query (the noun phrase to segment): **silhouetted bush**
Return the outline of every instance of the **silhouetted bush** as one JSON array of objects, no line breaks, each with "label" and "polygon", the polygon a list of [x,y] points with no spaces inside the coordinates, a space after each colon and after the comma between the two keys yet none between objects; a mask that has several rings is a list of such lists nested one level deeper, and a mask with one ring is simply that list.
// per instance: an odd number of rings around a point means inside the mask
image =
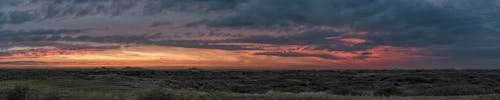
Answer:
[{"label": "silhouetted bush", "polygon": [[48,92],[50,93],[45,93],[41,94],[44,96],[39,97],[39,100],[62,100],[63,97],[59,94],[54,92]]},{"label": "silhouetted bush", "polygon": [[434,79],[426,78],[419,76],[397,76],[399,77],[395,77],[384,79],[383,81],[399,82],[409,82],[424,83],[431,83],[437,80]]},{"label": "silhouetted bush", "polygon": [[478,86],[470,85],[451,85],[451,86],[433,87],[435,88],[425,90],[420,93],[419,95],[427,95],[440,96],[444,96],[461,95],[470,95],[485,94],[489,94],[494,93],[494,89],[483,88]]},{"label": "silhouetted bush", "polygon": [[7,95],[6,99],[9,100],[24,100],[27,96],[27,94],[30,89],[27,85],[18,85],[16,86],[12,89],[7,91],[6,93]]},{"label": "silhouetted bush", "polygon": [[163,90],[157,89],[158,90],[153,90],[142,93],[137,97],[137,100],[177,100],[176,97],[175,93],[172,92],[167,90]]},{"label": "silhouetted bush", "polygon": [[377,89],[374,93],[374,95],[383,96],[389,96],[396,95],[400,95],[404,92],[400,89],[395,87],[389,87],[387,88]]},{"label": "silhouetted bush", "polygon": [[296,93],[305,92],[311,91],[311,89],[307,87],[303,86],[290,86],[292,87],[288,87],[281,89],[281,91],[286,92]]},{"label": "silhouetted bush", "polygon": [[229,85],[230,91],[238,93],[261,93],[263,89],[258,87],[256,87],[249,85],[230,85],[230,87]]},{"label": "silhouetted bush", "polygon": [[343,88],[339,88],[337,89],[331,89],[327,91],[327,93],[335,95],[343,95],[358,96],[363,95],[363,92],[353,89]]},{"label": "silhouetted bush", "polygon": [[207,100],[205,99],[210,98],[210,96],[202,93],[201,92],[193,91],[182,91],[181,93],[180,91],[176,97],[176,100]]}]

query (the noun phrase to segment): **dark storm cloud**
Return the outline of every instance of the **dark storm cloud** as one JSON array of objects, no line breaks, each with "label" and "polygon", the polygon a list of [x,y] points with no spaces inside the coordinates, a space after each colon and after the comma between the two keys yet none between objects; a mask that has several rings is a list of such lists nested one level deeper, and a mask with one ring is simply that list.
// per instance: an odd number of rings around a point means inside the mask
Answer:
[{"label": "dark storm cloud", "polygon": [[8,23],[8,16],[9,18],[8,14],[2,13],[0,13],[0,25]]},{"label": "dark storm cloud", "polygon": [[446,47],[439,47],[429,48],[429,49],[413,53],[416,55],[434,56],[437,57],[448,57],[452,59],[478,59],[482,60],[487,59],[500,59],[500,50],[500,46],[492,46],[472,47],[452,46],[448,46]]},{"label": "dark storm cloud", "polygon": [[194,11],[196,12],[205,11],[224,10],[236,8],[239,5],[247,2],[247,0],[148,0],[144,8],[144,14],[148,15],[160,13],[166,10],[181,11]]},{"label": "dark storm cloud", "polygon": [[35,16],[32,12],[26,11],[12,11],[10,12],[0,12],[0,25],[7,24],[19,24],[24,23],[30,21],[32,21],[36,19],[36,14]]},{"label": "dark storm cloud", "polygon": [[0,43],[0,47],[1,49],[17,46],[31,46],[35,47],[40,46],[48,46],[57,45],[58,43],[51,42],[37,41],[8,41]]},{"label": "dark storm cloud", "polygon": [[355,59],[362,59],[373,58],[377,58],[372,56],[371,57],[372,53],[368,52],[362,52],[364,53],[360,53],[358,56],[352,57]]},{"label": "dark storm cloud", "polygon": [[177,47],[194,48],[212,49],[231,50],[261,50],[261,48],[254,48],[248,47],[241,45],[226,45],[216,44],[219,43],[225,43],[225,41],[216,41],[190,40],[163,40],[157,41],[153,39],[161,38],[165,38],[165,36],[160,36],[160,34],[155,34],[157,35],[137,35],[125,36],[121,35],[99,36],[87,36],[85,35],[72,38],[67,38],[63,40],[68,41],[86,41],[91,42],[110,43],[114,43],[135,44],[149,45],[168,46],[173,46]]},{"label": "dark storm cloud", "polygon": [[289,57],[316,57],[326,59],[336,60],[340,59],[344,59],[344,58],[331,55],[325,54],[312,54],[308,53],[292,52],[260,52],[262,53],[257,53],[253,55],[265,55],[272,56]]},{"label": "dark storm cloud", "polygon": [[[207,26],[216,27],[228,27],[265,29],[274,28],[293,27],[299,25],[324,26],[341,27],[349,27],[356,31],[365,31],[369,34],[357,35],[351,35],[351,37],[361,38],[370,41],[370,44],[360,45],[355,47],[365,48],[370,48],[374,46],[385,45],[400,47],[424,47],[453,45],[471,47],[471,49],[454,52],[452,47],[449,56],[458,55],[473,55],[481,57],[488,57],[492,55],[486,55],[476,54],[477,52],[492,53],[497,49],[487,48],[494,46],[498,47],[498,44],[490,45],[485,48],[482,44],[468,45],[470,42],[493,43],[497,42],[500,31],[498,29],[500,21],[500,5],[498,0],[477,0],[473,1],[469,0],[257,0],[251,2],[247,5],[242,7],[234,13],[219,19],[209,22]],[[279,39],[262,36],[254,41],[270,42],[279,41]],[[319,42],[318,40],[310,39],[310,41],[300,43],[306,43]],[[339,48],[326,45],[326,48]],[[494,38],[489,40],[484,40],[484,38]]]},{"label": "dark storm cloud", "polygon": [[45,18],[59,17],[66,16],[74,16],[76,17],[90,15],[102,14],[113,15],[117,15],[121,14],[126,11],[127,11],[133,7],[137,6],[136,0],[35,0],[31,3],[43,3],[43,6],[41,8],[38,12]]},{"label": "dark storm cloud", "polygon": [[[74,30],[66,29],[57,30],[47,29],[41,29],[43,30],[15,31],[8,31],[6,30],[0,31],[0,50],[5,50],[12,47],[32,47],[34,48],[39,47],[43,47],[47,46],[54,47],[58,49],[67,50],[84,50],[86,49],[99,50],[116,49],[121,47],[118,45],[94,46],[85,44],[76,44],[61,43],[57,41],[69,40],[73,40],[71,36],[65,36],[68,35],[73,35],[77,33],[88,31],[90,29],[72,29]],[[25,49],[27,50],[5,51],[0,51],[0,56],[7,56],[13,54],[23,53],[27,52],[38,51],[36,52],[48,50],[50,49]]]},{"label": "dark storm cloud", "polygon": [[44,62],[30,61],[9,61],[5,62],[0,62],[0,65],[41,65],[48,64],[50,63]]},{"label": "dark storm cloud", "polygon": [[211,11],[226,10],[235,8],[239,5],[247,2],[247,0],[141,0],[143,1],[137,0],[2,0],[0,3],[0,9],[6,9],[3,7],[14,6],[26,6],[25,9],[15,9],[3,11],[0,12],[0,24],[18,24],[31,21],[43,20],[47,19],[65,17],[74,17],[72,18],[94,15],[105,15],[118,16],[127,12],[140,13],[144,15],[151,15],[160,14],[166,11],[189,12],[202,12]]},{"label": "dark storm cloud", "polygon": [[[177,35],[167,34],[146,35],[138,33],[131,35],[102,35],[78,34],[83,30],[44,30],[22,31],[0,31],[0,47],[25,46],[52,46],[77,49],[94,48],[101,48],[83,45],[77,46],[57,43],[57,41],[74,42],[88,42],[170,46],[192,48],[231,50],[266,50],[265,47],[258,47],[263,44],[276,47],[287,46],[300,46],[310,50],[344,51],[354,53],[369,50],[379,46],[388,46],[408,48],[420,48],[425,49],[413,54],[433,57],[431,56],[447,57],[457,59],[498,59],[500,56],[497,51],[500,46],[500,0],[25,0],[0,0],[0,26],[7,24],[18,24],[41,21],[48,19],[59,19],[64,20],[87,16],[133,16],[132,21],[133,24],[136,16],[148,16],[164,14],[173,14],[169,12],[195,13],[202,15],[220,11],[225,13],[215,19],[200,17],[204,20],[192,19],[182,28],[190,28],[196,30],[205,24],[209,28],[222,29],[233,28],[259,30],[282,30],[293,29],[298,26],[315,27],[323,27],[350,28],[356,32],[366,32],[366,34],[353,34],[346,32],[316,29],[305,29],[303,33],[287,32],[280,32],[280,36],[264,35],[248,35],[222,34],[207,32],[196,32]],[[315,57],[327,59],[342,59],[334,56],[322,54],[313,54],[294,52],[262,52],[255,55],[263,55],[289,57]],[[165,40],[168,39],[181,39],[193,37],[205,37],[208,36],[230,38],[223,40]],[[178,26],[176,21],[157,20],[148,27],[158,27],[167,25]],[[373,57],[371,53],[367,52],[358,54],[354,59],[364,59]],[[366,41],[362,43],[352,43],[348,41],[343,41],[344,38],[354,38]],[[223,43],[253,43],[258,45],[228,45]],[[9,6],[18,6],[17,9],[9,8]],[[119,48],[115,46],[108,49]],[[103,50],[109,47],[102,47]]]},{"label": "dark storm cloud", "polygon": [[[477,15],[468,11],[444,7],[424,0],[330,0],[257,0],[242,8],[237,12],[233,14],[209,23],[210,26],[219,27],[251,27],[251,28],[302,25],[323,25],[343,27],[347,26],[357,30],[373,32],[363,37],[382,44],[400,46],[423,46],[441,44],[449,44],[454,42],[456,38],[465,35],[489,29],[482,26],[485,19],[480,17],[484,15]],[[485,4],[494,4],[484,6],[489,7],[497,7],[495,0],[479,0],[478,3],[472,3],[478,6]],[[470,2],[461,2],[465,4]]]},{"label": "dark storm cloud", "polygon": [[35,20],[35,15],[34,15],[27,11],[12,11],[14,12],[10,12],[8,13],[9,17],[9,23],[14,24],[18,24],[33,20],[34,18]]},{"label": "dark storm cloud", "polygon": [[339,33],[332,31],[327,31],[316,30],[312,31],[309,31],[294,35],[286,36],[275,37],[267,35],[261,35],[253,36],[246,38],[238,40],[242,42],[257,43],[262,43],[275,44],[294,45],[301,45],[320,44],[328,44],[339,43],[339,41],[325,39],[326,37],[339,36],[340,33]]},{"label": "dark storm cloud", "polygon": [[254,47],[250,47],[239,45],[224,45],[212,44],[208,44],[205,42],[200,42],[196,44],[190,43],[176,43],[174,44],[170,43],[166,43],[166,41],[162,41],[161,43],[157,43],[158,45],[169,46],[183,47],[188,48],[194,48],[211,49],[228,50],[263,50],[262,48]]},{"label": "dark storm cloud", "polygon": [[[57,49],[72,50],[89,49],[102,50],[109,49],[113,49],[120,48],[120,46],[118,45],[100,46],[94,46],[86,44],[75,44],[59,43],[55,42],[39,41],[16,41],[18,42],[2,43],[0,45],[0,49],[4,49],[10,47],[19,46],[34,47],[51,46],[59,48]],[[26,52],[24,51],[19,51],[22,52]],[[15,53],[14,51],[13,53]]]},{"label": "dark storm cloud", "polygon": [[305,46],[310,45],[315,46],[317,47],[312,50],[318,50],[341,51],[346,51],[350,52],[354,51],[367,50],[372,48],[376,46],[370,43],[364,43],[356,44],[350,43],[336,39],[328,39],[328,37],[341,37],[341,33],[336,32],[332,31],[316,30],[311,30],[313,31],[309,31],[293,35],[285,36],[279,36],[277,37],[265,35],[261,35],[253,36],[245,38],[233,40],[227,40],[228,42],[232,42],[255,43],[267,44],[284,45],[298,45]]},{"label": "dark storm cloud", "polygon": [[[227,43],[224,41],[219,41],[211,40],[213,41],[195,40],[155,40],[153,39],[170,38],[177,38],[180,36],[164,36],[160,33],[151,35],[114,35],[96,36],[79,34],[93,29],[56,30],[50,29],[41,29],[43,30],[15,31],[10,31],[6,30],[0,31],[0,48],[6,48],[16,46],[30,46],[34,47],[41,46],[53,46],[62,49],[78,50],[79,49],[113,49],[120,48],[120,46],[99,46],[77,45],[71,45],[62,43],[58,43],[58,41],[75,42],[86,42],[109,43],[116,43],[125,45],[130,44],[150,45],[167,46],[172,46],[190,48],[219,49],[224,50],[260,50],[260,48],[253,48],[240,45],[228,45],[216,44],[219,43]],[[208,33],[206,34],[185,34],[185,36],[218,36],[222,35],[227,36],[231,36],[230,34],[216,33]]]},{"label": "dark storm cloud", "polygon": [[42,30],[38,30],[20,31],[16,31],[0,30],[0,41],[3,41],[3,43],[12,42],[32,41],[42,41],[53,40],[60,36],[58,35],[65,34],[72,34],[82,32],[89,30],[90,29],[84,29],[68,30],[70,29],[64,30],[65,29],[61,30],[43,29],[40,29]]},{"label": "dark storm cloud", "polygon": [[451,50],[445,51],[452,55],[449,56],[454,57],[476,58],[485,58],[500,59],[500,52],[497,51],[500,51],[500,47],[486,47],[484,48],[456,48]]},{"label": "dark storm cloud", "polygon": [[0,8],[1,8],[5,6],[12,6],[16,5],[20,3],[20,0],[1,0],[0,3]]},{"label": "dark storm cloud", "polygon": [[41,29],[37,30],[30,30],[26,31],[24,30],[16,31],[12,31],[4,30],[0,31],[0,35],[1,37],[18,36],[38,35],[49,35],[66,34],[72,34],[76,33],[83,32],[90,30],[91,29],[62,29],[58,30],[54,29]]},{"label": "dark storm cloud", "polygon": [[165,26],[173,24],[171,22],[159,21],[157,22],[155,22],[150,25],[150,27],[154,27]]},{"label": "dark storm cloud", "polygon": [[[90,51],[98,51],[121,48],[123,46],[117,45],[110,45],[96,46],[85,44],[74,44],[62,43],[54,42],[34,41],[15,41],[17,42],[1,43],[0,46],[0,59],[5,58],[1,56],[3,56],[7,57],[16,54],[22,54],[33,55],[33,52],[37,52],[39,56],[47,55],[49,54],[42,54],[45,52],[50,52],[50,54],[61,54],[74,53],[77,51],[81,50]],[[7,49],[12,47],[23,47],[27,49],[13,50]],[[52,48],[43,48],[45,47],[54,47]],[[71,50],[74,50],[75,52],[71,52]],[[38,56],[34,56],[32,57],[36,57]]]},{"label": "dark storm cloud", "polygon": [[[171,36],[164,36],[163,34],[143,35],[118,35],[96,36],[87,35],[67,36],[69,34],[77,33],[87,31],[85,30],[34,30],[32,31],[10,31],[0,32],[0,41],[7,41],[3,43],[15,42],[44,41],[36,43],[30,42],[32,46],[53,45],[56,44],[41,44],[47,42],[49,43],[57,41],[92,42],[105,43],[137,44],[148,45],[171,46],[191,48],[217,49],[226,50],[264,50],[260,47],[251,47],[244,45],[224,45],[219,43],[256,43],[261,44],[284,45],[314,46],[316,48],[308,48],[311,50],[345,51],[350,52],[370,49],[375,46],[368,43],[355,44],[342,41],[335,39],[326,39],[326,37],[337,36],[341,33],[330,31],[322,31],[318,30],[314,31],[309,31],[293,35],[275,37],[266,35],[260,35],[237,39],[215,40],[156,40],[154,39],[169,38],[176,38],[180,37],[175,35]],[[208,33],[206,34],[183,34],[188,37],[195,36],[232,36],[239,37],[238,35],[234,35],[221,33]]]}]

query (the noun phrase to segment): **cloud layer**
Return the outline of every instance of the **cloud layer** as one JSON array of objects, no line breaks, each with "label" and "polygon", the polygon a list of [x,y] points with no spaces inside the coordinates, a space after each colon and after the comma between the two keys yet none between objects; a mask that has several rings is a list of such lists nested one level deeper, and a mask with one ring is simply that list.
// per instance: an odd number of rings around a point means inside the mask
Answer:
[{"label": "cloud layer", "polygon": [[[137,46],[179,47],[203,50],[222,50],[250,58],[239,58],[243,61],[255,56],[264,57],[280,57],[288,59],[310,59],[322,62],[324,66],[335,66],[340,63],[359,67],[377,63],[382,66],[413,68],[417,65],[425,65],[450,68],[458,67],[463,68],[475,68],[474,63],[480,62],[489,65],[500,64],[495,61],[500,59],[499,49],[500,35],[500,0],[494,0],[354,0],[201,0],[62,0],[5,0],[0,2],[0,57],[6,58],[16,54],[20,54],[32,52],[45,52],[35,48],[43,48],[47,51],[59,49],[66,50],[80,50],[95,49],[100,51],[115,50]],[[7,65],[11,62],[37,62],[35,61],[11,61],[12,59],[1,64]],[[471,61],[468,66],[458,66],[465,61]],[[499,67],[476,65],[485,68]],[[112,23],[108,19],[116,19]],[[310,66],[317,62],[309,62]]]}]

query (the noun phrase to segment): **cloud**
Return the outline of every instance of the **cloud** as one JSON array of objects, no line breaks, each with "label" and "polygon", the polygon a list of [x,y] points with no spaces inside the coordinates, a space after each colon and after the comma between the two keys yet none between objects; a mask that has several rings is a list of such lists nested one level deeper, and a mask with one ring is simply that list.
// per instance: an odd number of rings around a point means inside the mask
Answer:
[{"label": "cloud", "polygon": [[312,30],[314,31],[309,31],[293,35],[284,36],[280,36],[276,37],[267,35],[261,35],[253,36],[246,38],[238,40],[239,41],[243,42],[256,43],[278,44],[293,45],[299,45],[318,44],[328,44],[339,43],[340,41],[324,39],[327,37],[339,36],[339,33],[332,31]]},{"label": "cloud", "polygon": [[247,2],[247,0],[180,0],[147,0],[143,10],[144,14],[148,15],[160,13],[167,10],[174,11],[191,11],[198,12],[222,10],[233,9],[237,7],[239,5]]},{"label": "cloud", "polygon": [[[354,43],[347,41],[342,40],[342,33],[334,32],[336,31],[324,30],[313,30],[309,31],[303,32],[302,33],[284,36],[277,36],[261,35],[251,36],[246,38],[231,40],[227,40],[231,42],[255,43],[267,44],[284,45],[294,45],[311,46],[315,46],[314,50],[318,50],[341,51],[349,51],[347,52],[366,50],[370,49],[376,46],[376,45],[366,42],[368,43]],[[339,37],[330,39],[327,37]]]},{"label": "cloud", "polygon": [[[402,1],[386,0],[358,0],[354,1],[344,0],[256,0],[232,14],[211,22],[207,25],[214,27],[241,27],[258,28],[281,27],[287,27],[299,25],[324,25],[336,27],[349,27],[356,30],[371,32],[361,38],[372,40],[378,44],[400,46],[424,46],[455,43],[455,39],[466,34],[473,34],[489,28],[482,27],[485,19],[483,15],[477,15],[469,10],[465,11],[459,9],[447,8],[446,5],[439,5],[423,0],[414,1],[406,0]],[[476,5],[494,3],[494,0],[480,0]],[[485,9],[498,7],[498,5],[486,5]],[[495,12],[487,12],[487,14],[494,15],[499,13],[491,14]],[[460,2],[460,4],[469,2]],[[480,9],[472,9],[475,11]]]},{"label": "cloud", "polygon": [[16,5],[20,3],[20,0],[4,0],[0,1],[0,8],[7,6],[11,6]]},{"label": "cloud", "polygon": [[[360,50],[373,48],[373,46],[390,46],[412,48],[426,48],[436,46],[448,46],[453,45],[474,48],[472,49],[454,53],[453,48],[447,49],[451,51],[449,56],[456,55],[476,55],[476,52],[483,52],[494,53],[492,47],[498,47],[498,44],[488,45],[483,45],[485,44],[498,42],[500,31],[496,28],[500,26],[500,10],[499,0],[479,0],[475,1],[465,0],[255,0],[244,6],[241,6],[238,10],[231,14],[211,21],[206,24],[211,27],[247,28],[258,29],[268,29],[294,27],[302,25],[313,26],[347,27],[354,31],[363,31],[367,34],[352,34],[339,32],[339,36],[345,36],[362,39],[370,42],[359,45],[351,46],[354,48],[360,48]],[[256,39],[247,39],[247,41],[252,42],[258,41],[271,43],[275,42],[295,44],[299,43],[317,43],[322,41],[309,38],[304,42],[300,39],[273,38],[269,36],[251,37]],[[342,43],[329,41],[324,45],[320,45],[320,48],[334,49],[345,48]],[[479,57],[488,57],[488,55],[482,55],[478,54]],[[306,36],[313,36],[317,34],[309,34]],[[479,42],[479,44],[469,44]],[[347,51],[352,50],[356,49],[347,49]],[[486,41],[485,38],[491,38]]]},{"label": "cloud", "polygon": [[213,49],[230,50],[260,50],[260,48],[251,47],[247,47],[242,45],[230,45],[216,44],[219,43],[225,43],[224,41],[220,41],[206,40],[208,41],[200,40],[153,40],[156,39],[165,38],[157,34],[155,35],[133,35],[127,36],[119,35],[97,36],[90,36],[84,35],[72,38],[67,38],[63,40],[66,41],[85,41],[89,42],[110,43],[135,44],[146,45],[168,46],[182,47],[189,48]]},{"label": "cloud", "polygon": [[0,62],[0,65],[46,65],[51,63],[44,62],[30,61],[9,61],[5,62]]},{"label": "cloud", "polygon": [[[367,50],[377,46],[369,43],[354,43],[342,40],[342,37],[335,39],[329,39],[326,37],[334,37],[339,36],[340,33],[335,32],[331,31],[319,30],[312,30],[314,31],[309,31],[291,35],[279,36],[259,35],[244,37],[237,39],[208,40],[172,40],[172,38],[179,38],[176,36],[173,37],[169,36],[165,36],[161,34],[147,35],[118,35],[96,36],[82,35],[75,37],[62,37],[57,39],[65,41],[84,41],[88,42],[111,43],[136,44],[147,45],[170,46],[190,48],[215,49],[228,50],[265,50],[265,47],[297,46],[311,46],[306,50],[317,50],[340,51],[344,51],[351,52]],[[204,35],[211,36],[233,36],[230,34],[222,34],[213,33]],[[193,35],[186,34],[184,35],[189,37]],[[246,44],[253,44],[251,45],[244,45]],[[234,43],[232,44],[226,44],[228,43]]]},{"label": "cloud", "polygon": [[154,27],[165,26],[173,24],[170,22],[159,21],[160,22],[155,22],[150,25],[150,27]]},{"label": "cloud", "polygon": [[37,30],[33,30],[23,31],[25,30],[14,31],[4,30],[0,30],[0,41],[4,42],[2,43],[14,42],[33,41],[44,41],[53,40],[53,41],[57,40],[57,37],[61,37],[58,35],[65,34],[73,34],[87,31],[90,29],[63,29],[59,30],[49,29],[41,29]]},{"label": "cloud", "polygon": [[0,36],[4,37],[9,36],[18,36],[35,35],[51,35],[66,34],[70,34],[84,32],[89,30],[91,29],[40,29],[36,30],[21,30],[17,31],[1,30],[0,32]]},{"label": "cloud", "polygon": [[364,59],[371,58],[375,58],[377,57],[373,57],[372,54],[373,53],[367,52],[362,52],[364,53],[360,53],[358,56],[352,57],[355,59]]},{"label": "cloud", "polygon": [[145,16],[163,14],[168,11],[179,12],[199,12],[197,13],[224,10],[231,10],[248,1],[246,0],[171,0],[27,0],[23,1],[17,0],[2,0],[0,3],[0,25],[5,24],[21,24],[27,22],[58,18],[74,18],[97,15],[113,16],[134,15],[141,15]]},{"label": "cloud", "polygon": [[335,60],[344,59],[344,58],[331,55],[325,54],[314,54],[308,53],[292,52],[259,52],[261,53],[256,53],[253,55],[265,55],[272,56],[289,57],[316,57],[326,59]]},{"label": "cloud", "polygon": [[36,15],[28,11],[11,11],[9,12],[0,12],[0,25],[7,24],[19,24],[24,23],[30,21],[32,21],[36,19]]},{"label": "cloud", "polygon": [[92,51],[98,51],[121,48],[120,47],[122,46],[112,45],[97,46],[89,45],[76,45],[72,44],[56,43],[50,43],[43,45],[34,46],[33,44],[37,44],[35,43],[28,43],[28,45],[32,45],[33,46],[21,45],[0,48],[0,59],[4,59],[25,58],[34,58],[47,56],[62,55],[84,54],[89,54],[91,50]]},{"label": "cloud", "polygon": [[447,57],[451,59],[465,59],[476,60],[495,59],[500,59],[500,53],[496,51],[500,51],[500,46],[488,46],[472,47],[452,46],[449,46],[445,47],[438,47],[428,48],[428,49],[413,53],[416,55],[423,55],[433,57]]},{"label": "cloud", "polygon": [[56,54],[65,54],[72,50],[76,51],[81,50],[89,50],[93,51],[100,50],[116,49],[122,47],[119,45],[99,45],[87,44],[67,43],[66,39],[67,40],[71,40],[73,35],[91,30],[92,29],[41,29],[37,30],[19,30],[15,31],[7,30],[0,30],[0,58],[8,58],[13,55],[29,57],[36,57],[49,55]]},{"label": "cloud", "polygon": [[[235,51],[242,50],[247,51],[260,51],[255,55],[263,55],[287,57],[314,57],[326,59],[336,59],[336,57],[327,54],[334,52],[345,52],[355,56],[348,56],[356,60],[376,57],[393,56],[389,55],[370,54],[369,50],[383,46],[409,49],[418,48],[423,50],[417,52],[412,50],[414,55],[429,57],[443,57],[453,59],[491,60],[499,57],[496,52],[500,46],[500,20],[500,0],[29,0],[25,1],[13,0],[1,0],[0,5],[0,24],[4,29],[0,33],[0,48],[9,48],[17,46],[37,47],[44,46],[50,46],[69,49],[84,49],[88,48],[115,49],[122,45],[149,45],[207,49],[215,49]],[[69,27],[85,27],[94,26],[99,27],[104,24],[111,27],[104,30],[77,30],[63,29]],[[77,42],[107,43],[118,44],[111,46],[70,45]],[[23,28],[32,29],[40,24],[49,27],[61,27],[61,29],[23,30]],[[109,21],[100,22],[105,17],[114,17],[125,23],[105,23]],[[132,26],[136,33],[120,30]],[[7,55],[13,53],[0,52],[0,54]],[[78,24],[66,26],[69,22]],[[189,16],[185,18],[176,18],[180,16]],[[149,34],[158,32],[166,34]],[[167,25],[176,27],[161,27]],[[274,52],[276,51],[290,51],[288,52]]]},{"label": "cloud", "polygon": [[12,11],[14,12],[10,12],[8,13],[9,17],[9,23],[12,24],[18,24],[33,20],[35,19],[35,15],[34,15],[31,13],[27,11]]}]

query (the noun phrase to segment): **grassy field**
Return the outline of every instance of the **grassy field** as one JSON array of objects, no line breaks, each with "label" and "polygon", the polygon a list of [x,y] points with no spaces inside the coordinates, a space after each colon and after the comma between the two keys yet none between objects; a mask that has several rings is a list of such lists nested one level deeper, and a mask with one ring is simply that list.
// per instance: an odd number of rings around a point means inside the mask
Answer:
[{"label": "grassy field", "polygon": [[147,70],[135,68],[114,69],[100,68],[79,70],[73,69],[23,69],[8,69],[0,70],[0,100],[500,100],[499,90],[500,76],[500,71],[494,70],[356,70],[316,71],[312,70],[306,71],[272,71],[212,70],[201,70],[197,69],[183,70]]}]

